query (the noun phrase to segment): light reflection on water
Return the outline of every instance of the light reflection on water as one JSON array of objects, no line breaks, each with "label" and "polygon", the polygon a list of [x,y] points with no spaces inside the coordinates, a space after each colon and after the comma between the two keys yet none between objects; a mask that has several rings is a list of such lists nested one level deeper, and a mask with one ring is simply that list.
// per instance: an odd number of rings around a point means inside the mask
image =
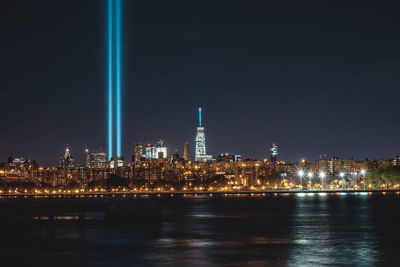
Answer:
[{"label": "light reflection on water", "polygon": [[[120,227],[105,227],[100,224],[79,226],[75,224],[58,225],[52,229],[44,226],[26,230],[27,239],[15,244],[7,244],[6,248],[0,251],[0,255],[4,256],[18,254],[9,248],[22,249],[33,265],[47,265],[56,260],[71,265],[183,265],[206,266],[212,265],[261,266],[310,266],[332,266],[345,265],[356,266],[393,265],[400,260],[400,244],[395,242],[400,238],[400,230],[396,226],[400,221],[399,213],[393,212],[400,204],[400,196],[395,194],[325,194],[308,192],[288,195],[268,195],[261,197],[207,197],[186,198],[177,196],[163,200],[163,220],[151,225],[135,225]],[[71,221],[68,216],[62,216],[61,220]],[[95,219],[100,215],[92,214]]]},{"label": "light reflection on water", "polygon": [[295,206],[293,230],[293,237],[299,245],[290,250],[288,265],[292,266],[329,265],[353,265],[374,266],[377,254],[374,242],[374,234],[371,225],[371,214],[370,207],[363,201],[364,197],[360,196],[358,205],[350,206],[343,199],[334,197],[326,198],[318,198],[316,201],[302,198],[298,198]]}]

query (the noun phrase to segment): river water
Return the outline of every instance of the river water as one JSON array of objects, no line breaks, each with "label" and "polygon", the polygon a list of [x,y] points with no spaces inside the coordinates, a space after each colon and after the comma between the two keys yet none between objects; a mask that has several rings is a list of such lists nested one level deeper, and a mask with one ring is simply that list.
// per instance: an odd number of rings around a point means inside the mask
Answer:
[{"label": "river water", "polygon": [[1,261],[9,266],[25,265],[42,266],[208,266],[363,266],[399,265],[400,257],[400,195],[395,193],[377,193],[363,194],[345,193],[339,194],[313,193],[295,194],[262,195],[254,196],[217,196],[201,195],[188,197],[178,196],[162,198],[163,214],[161,221],[135,225],[106,227],[100,222],[87,223],[83,225],[76,223],[60,223],[52,227],[42,224],[27,227],[16,225],[10,230],[2,226],[2,235],[8,236],[1,241],[0,251]]}]

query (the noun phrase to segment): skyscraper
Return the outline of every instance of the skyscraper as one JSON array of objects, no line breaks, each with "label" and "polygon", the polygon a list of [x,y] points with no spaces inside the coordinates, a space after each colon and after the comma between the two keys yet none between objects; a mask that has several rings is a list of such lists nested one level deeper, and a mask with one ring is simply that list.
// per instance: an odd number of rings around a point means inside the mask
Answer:
[{"label": "skyscraper", "polygon": [[70,153],[70,151],[68,147],[67,147],[65,151],[64,155],[63,155],[59,157],[59,167],[65,171],[70,171],[73,167],[74,169],[74,160]]},{"label": "skyscraper", "polygon": [[134,157],[134,161],[136,164],[140,162],[142,157],[143,157],[143,144],[141,143],[135,143],[135,150],[134,148],[135,153]]},{"label": "skyscraper", "polygon": [[91,154],[90,152],[91,167],[96,168],[103,168],[105,167],[107,162],[106,157],[106,151],[102,149],[98,149],[96,150],[92,150]]},{"label": "skyscraper", "polygon": [[195,157],[195,161],[210,161],[212,160],[212,156],[206,154],[206,149],[205,134],[204,127],[202,127],[202,109],[200,106],[198,110],[199,112],[199,126],[197,127],[196,138]]},{"label": "skyscraper", "polygon": [[276,144],[274,142],[272,145],[271,143],[270,150],[270,158],[271,162],[276,162],[277,160],[278,152],[278,148]]},{"label": "skyscraper", "polygon": [[85,150],[84,159],[84,167],[89,168],[90,166],[90,158],[89,149],[86,148]]},{"label": "skyscraper", "polygon": [[160,138],[159,137],[157,144],[153,145],[149,144],[145,147],[145,157],[148,159],[167,158],[167,147],[164,146],[164,141]]},{"label": "skyscraper", "polygon": [[190,149],[190,147],[189,142],[185,142],[184,147],[184,160],[189,161],[191,160]]}]

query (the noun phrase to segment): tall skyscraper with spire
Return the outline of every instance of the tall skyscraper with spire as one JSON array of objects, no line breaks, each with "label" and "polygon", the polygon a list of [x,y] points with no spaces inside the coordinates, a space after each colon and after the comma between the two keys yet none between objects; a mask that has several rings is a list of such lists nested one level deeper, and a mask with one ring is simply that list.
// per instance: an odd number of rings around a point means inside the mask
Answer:
[{"label": "tall skyscraper with spire", "polygon": [[64,155],[60,156],[59,159],[59,168],[67,172],[69,172],[73,167],[74,169],[74,160],[70,153],[70,150],[68,146],[65,151]]},{"label": "tall skyscraper with spire", "polygon": [[210,161],[212,160],[212,156],[206,154],[206,148],[205,133],[204,128],[202,125],[202,109],[200,106],[198,110],[199,114],[199,123],[197,128],[196,137],[195,157],[195,161]]}]

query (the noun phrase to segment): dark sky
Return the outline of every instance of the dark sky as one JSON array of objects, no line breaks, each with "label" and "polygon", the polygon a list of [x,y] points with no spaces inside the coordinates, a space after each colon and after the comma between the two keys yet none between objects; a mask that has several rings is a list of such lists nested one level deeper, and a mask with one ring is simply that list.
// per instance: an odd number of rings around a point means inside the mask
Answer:
[{"label": "dark sky", "polygon": [[[154,142],[157,135],[163,137],[171,152],[175,147],[182,153],[184,141],[190,141],[193,149],[198,106],[203,106],[208,152],[215,154],[225,152],[240,154],[244,157],[264,158],[270,142],[277,142],[281,159],[295,161],[304,156],[314,161],[321,153],[343,157],[353,156],[357,159],[391,157],[400,151],[399,133],[400,65],[400,25],[398,1],[231,1],[124,0],[123,60],[124,116],[124,155],[132,155],[134,142]],[[3,1],[0,9],[1,45],[0,161],[5,161],[9,155],[26,155],[44,165],[54,165],[68,143],[73,155],[79,160],[85,147],[93,148],[106,146],[106,0]]]}]

